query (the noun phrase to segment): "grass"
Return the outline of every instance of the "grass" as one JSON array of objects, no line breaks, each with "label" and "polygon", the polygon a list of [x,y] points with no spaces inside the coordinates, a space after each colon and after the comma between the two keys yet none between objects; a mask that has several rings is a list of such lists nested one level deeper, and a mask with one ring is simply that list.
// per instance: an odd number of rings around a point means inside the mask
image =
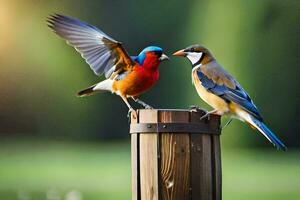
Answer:
[{"label": "grass", "polygon": [[[7,200],[89,200],[107,200],[130,199],[131,182],[130,159],[130,146],[129,142],[101,143],[69,143],[57,141],[22,141],[2,140],[0,143],[0,199]],[[300,199],[300,152],[295,151],[281,152],[275,150],[271,151],[253,151],[236,149],[238,150],[227,150],[222,152],[223,170],[223,199],[228,200],[241,199],[245,200],[250,199],[263,200],[270,199],[274,200],[279,199],[283,199],[296,200]]]}]

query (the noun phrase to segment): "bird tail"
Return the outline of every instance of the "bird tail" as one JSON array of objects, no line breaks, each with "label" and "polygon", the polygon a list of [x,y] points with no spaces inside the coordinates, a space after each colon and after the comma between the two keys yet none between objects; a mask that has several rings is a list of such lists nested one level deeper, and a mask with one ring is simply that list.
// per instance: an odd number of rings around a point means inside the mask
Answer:
[{"label": "bird tail", "polygon": [[92,89],[96,86],[94,85],[92,86],[91,86],[85,89],[78,92],[77,95],[78,97],[89,96],[94,94],[95,93],[97,92]]},{"label": "bird tail", "polygon": [[238,113],[239,117],[243,119],[245,121],[253,128],[257,130],[262,134],[278,149],[283,150],[285,151],[287,148],[283,143],[262,121],[255,118],[255,117],[248,113],[244,111]]},{"label": "bird tail", "polygon": [[113,80],[108,79],[106,80],[105,80],[101,82],[91,86],[85,89],[78,92],[77,95],[79,97],[89,96],[92,95],[96,93],[103,92],[112,91],[112,88]]}]

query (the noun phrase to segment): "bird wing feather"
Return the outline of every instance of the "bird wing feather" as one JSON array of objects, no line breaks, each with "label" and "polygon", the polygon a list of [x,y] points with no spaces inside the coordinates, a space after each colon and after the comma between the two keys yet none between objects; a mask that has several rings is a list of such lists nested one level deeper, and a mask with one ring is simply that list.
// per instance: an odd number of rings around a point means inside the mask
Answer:
[{"label": "bird wing feather", "polygon": [[89,65],[96,75],[101,76],[99,75],[105,74],[105,78],[109,78],[114,72],[118,72],[130,69],[135,65],[135,63],[128,54],[124,48],[121,43],[115,40],[97,28],[93,26],[74,18],[57,14],[50,16],[47,21],[50,28],[54,30],[54,32],[67,41],[67,43],[75,48],[81,55]]},{"label": "bird wing feather", "polygon": [[262,120],[262,118],[257,108],[253,102],[250,97],[237,81],[227,72],[215,61],[210,63],[209,63],[198,68],[197,73],[199,79],[203,87],[207,89],[210,92],[218,96],[223,99],[227,102],[233,102],[241,106],[245,110],[249,112],[257,118],[257,119]]}]

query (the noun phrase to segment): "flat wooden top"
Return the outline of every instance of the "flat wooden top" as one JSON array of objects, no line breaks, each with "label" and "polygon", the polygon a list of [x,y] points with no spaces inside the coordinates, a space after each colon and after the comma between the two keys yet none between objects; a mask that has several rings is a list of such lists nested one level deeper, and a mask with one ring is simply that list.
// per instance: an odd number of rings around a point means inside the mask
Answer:
[{"label": "flat wooden top", "polygon": [[137,119],[133,119],[133,116],[131,116],[131,122],[130,133],[197,133],[216,134],[220,134],[220,115],[210,115],[202,119],[200,118],[207,112],[201,109],[194,110],[184,109],[138,109],[137,112]]}]

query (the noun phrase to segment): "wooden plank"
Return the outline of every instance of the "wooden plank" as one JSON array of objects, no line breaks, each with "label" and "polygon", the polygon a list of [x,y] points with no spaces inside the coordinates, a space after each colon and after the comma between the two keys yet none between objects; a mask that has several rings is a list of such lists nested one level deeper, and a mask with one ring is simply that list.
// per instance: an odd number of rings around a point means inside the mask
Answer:
[{"label": "wooden plank", "polygon": [[[159,193],[158,192],[158,150],[157,152],[158,146],[158,136],[157,132],[152,134],[140,134],[139,138],[140,144],[139,148],[140,152],[140,170],[141,200],[158,200]],[[157,122],[157,110],[140,110],[139,115],[139,123],[153,123]]]},{"label": "wooden plank", "polygon": [[222,173],[221,166],[221,156],[220,141],[220,137],[218,136],[211,136],[212,138],[212,145],[213,157],[212,155],[213,161],[213,187],[214,192],[213,197],[214,200],[221,200],[222,198],[222,176],[221,171]]},{"label": "wooden plank", "polygon": [[[212,162],[211,155],[212,157],[211,150],[211,139],[210,135],[202,134],[191,134],[191,176],[192,198],[194,200],[198,199],[203,200],[212,200],[213,198],[212,191],[213,193],[212,180]],[[192,112],[191,115],[191,122],[198,122],[200,119],[200,115]]]},{"label": "wooden plank", "polygon": [[[140,179],[139,175],[140,171],[139,166],[139,135],[137,134],[131,134],[131,160],[132,178],[132,200],[140,200],[140,186],[139,179]],[[131,123],[138,123],[138,118],[140,117],[134,118],[131,115]]]},{"label": "wooden plank", "polygon": [[[168,133],[160,134],[160,150],[161,154],[160,161],[160,183],[161,189],[160,194],[163,200],[184,200],[190,198],[189,188],[190,188],[189,182],[190,174],[189,172],[190,168],[190,145],[189,141],[190,139],[188,133],[184,134],[183,133],[177,134]],[[185,111],[159,111],[159,122],[189,122],[189,113]]]},{"label": "wooden plank", "polygon": [[138,146],[138,134],[131,134],[131,159],[132,177],[132,200],[139,200],[139,163]]}]

